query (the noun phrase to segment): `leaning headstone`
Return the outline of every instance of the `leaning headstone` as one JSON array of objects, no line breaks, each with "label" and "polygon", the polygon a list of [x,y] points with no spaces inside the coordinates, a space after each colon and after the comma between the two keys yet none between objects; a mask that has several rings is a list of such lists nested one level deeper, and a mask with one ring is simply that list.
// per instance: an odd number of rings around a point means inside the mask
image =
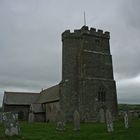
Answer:
[{"label": "leaning headstone", "polygon": [[124,112],[124,125],[126,129],[130,127],[129,126],[128,116],[127,112]]},{"label": "leaning headstone", "polygon": [[56,130],[61,131],[65,130],[65,118],[63,113],[62,110],[58,110],[56,116],[57,114],[56,119]]},{"label": "leaning headstone", "polygon": [[104,109],[101,108],[99,111],[99,122],[104,123],[105,121],[105,116]]},{"label": "leaning headstone", "polygon": [[80,130],[80,116],[78,111],[76,110],[75,109],[73,117],[74,121],[74,130],[76,131]]},{"label": "leaning headstone", "polygon": [[29,113],[28,122],[30,123],[34,122],[34,113],[32,112]]},{"label": "leaning headstone", "polygon": [[5,130],[5,135],[10,136],[19,135],[20,131],[19,125],[18,122],[18,115],[10,112],[5,112],[7,113],[3,113],[3,122]]},{"label": "leaning headstone", "polygon": [[113,132],[114,131],[113,124],[113,120],[111,112],[107,109],[106,112],[106,117],[107,131],[109,132]]}]

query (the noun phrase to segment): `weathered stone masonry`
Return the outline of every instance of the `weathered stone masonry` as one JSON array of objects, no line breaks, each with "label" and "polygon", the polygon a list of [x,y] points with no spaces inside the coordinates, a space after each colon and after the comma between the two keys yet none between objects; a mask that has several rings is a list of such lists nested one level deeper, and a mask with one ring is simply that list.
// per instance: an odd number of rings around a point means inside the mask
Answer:
[{"label": "weathered stone masonry", "polygon": [[70,30],[66,30],[62,35],[62,44],[63,42],[62,49],[62,77],[60,97],[60,106],[64,112],[66,116],[66,121],[72,121],[74,111],[76,110],[80,111],[81,121],[98,121],[99,110],[102,109],[107,110],[105,109],[110,109],[113,115],[116,116],[117,112],[117,106],[116,85],[113,76],[112,57],[110,53],[110,46],[109,42],[110,36],[109,32],[104,32],[101,30],[96,31],[96,29],[92,28],[89,30],[87,26],[83,26],[80,30],[74,30],[74,32],[70,32]]}]

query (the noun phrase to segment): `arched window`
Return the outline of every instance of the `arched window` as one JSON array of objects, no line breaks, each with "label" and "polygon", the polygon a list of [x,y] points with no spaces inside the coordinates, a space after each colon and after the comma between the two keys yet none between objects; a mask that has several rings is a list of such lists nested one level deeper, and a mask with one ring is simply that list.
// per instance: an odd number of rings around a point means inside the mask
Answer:
[{"label": "arched window", "polygon": [[103,87],[99,89],[98,96],[98,101],[101,102],[105,102],[106,100],[106,93],[104,88]]}]

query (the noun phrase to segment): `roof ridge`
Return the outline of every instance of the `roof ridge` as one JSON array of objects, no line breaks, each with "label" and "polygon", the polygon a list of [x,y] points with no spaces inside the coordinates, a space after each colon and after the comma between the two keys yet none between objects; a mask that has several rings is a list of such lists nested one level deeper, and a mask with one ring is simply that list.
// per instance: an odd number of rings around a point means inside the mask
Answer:
[{"label": "roof ridge", "polygon": [[3,93],[8,94],[21,94],[19,93],[26,94],[41,94],[37,92],[32,93],[34,92],[14,92],[6,91]]},{"label": "roof ridge", "polygon": [[51,86],[42,90],[40,93],[42,94],[44,90],[45,91],[51,89],[55,87],[58,87],[60,85],[58,84]]}]

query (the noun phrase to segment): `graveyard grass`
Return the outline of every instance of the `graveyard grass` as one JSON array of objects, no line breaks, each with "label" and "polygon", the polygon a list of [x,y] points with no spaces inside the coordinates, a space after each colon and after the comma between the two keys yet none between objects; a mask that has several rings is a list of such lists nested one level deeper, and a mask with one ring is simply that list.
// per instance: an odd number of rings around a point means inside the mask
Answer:
[{"label": "graveyard grass", "polygon": [[55,130],[55,124],[37,123],[30,123],[22,122],[20,123],[21,131],[21,135],[17,137],[18,136],[10,137],[6,137],[4,134],[4,130],[1,124],[0,127],[0,140],[82,140],[94,140],[92,139],[101,140],[140,140],[140,119],[136,119],[132,121],[132,127],[128,129],[124,129],[124,125],[122,120],[118,121],[114,123],[115,129],[114,127],[115,131],[112,133],[108,133],[106,130],[106,126],[105,124],[95,123],[82,123],[81,126],[81,130],[77,132],[73,131],[73,124],[67,124],[66,126],[66,130],[63,132],[59,132]]}]

